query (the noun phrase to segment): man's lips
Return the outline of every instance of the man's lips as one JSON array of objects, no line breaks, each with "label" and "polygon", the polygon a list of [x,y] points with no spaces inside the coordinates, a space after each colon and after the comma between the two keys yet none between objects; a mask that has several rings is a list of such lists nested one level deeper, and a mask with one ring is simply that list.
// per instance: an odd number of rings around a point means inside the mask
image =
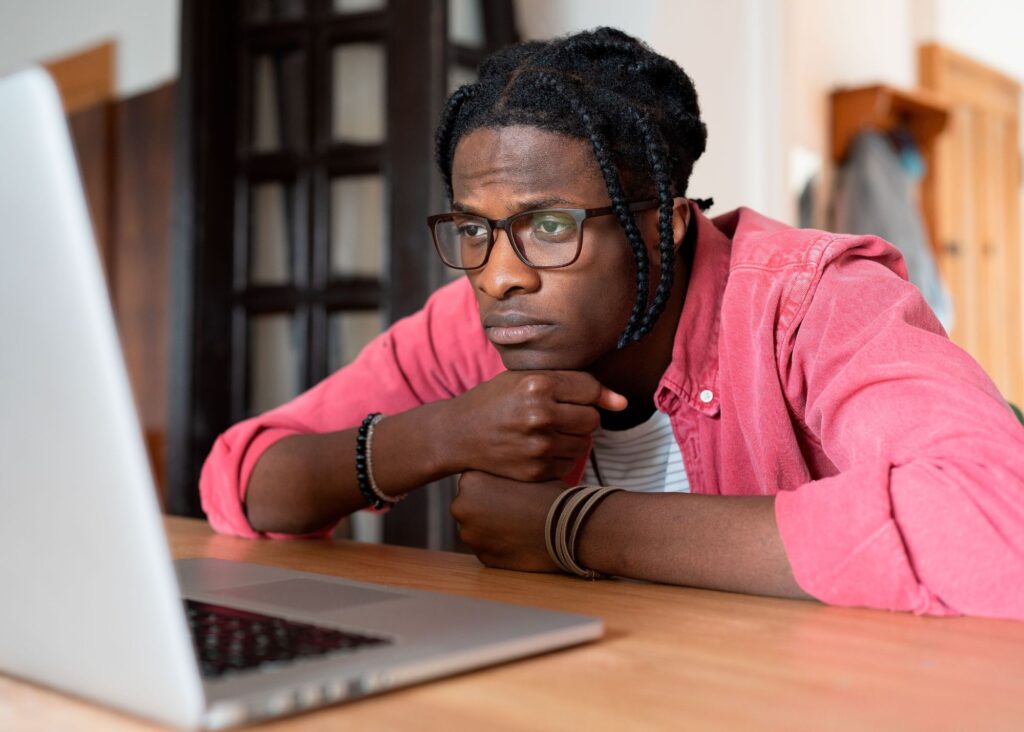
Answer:
[{"label": "man's lips", "polygon": [[555,327],[551,324],[540,321],[533,317],[520,313],[501,313],[488,315],[484,318],[483,323],[487,337],[495,345],[505,346],[520,345],[539,338]]}]

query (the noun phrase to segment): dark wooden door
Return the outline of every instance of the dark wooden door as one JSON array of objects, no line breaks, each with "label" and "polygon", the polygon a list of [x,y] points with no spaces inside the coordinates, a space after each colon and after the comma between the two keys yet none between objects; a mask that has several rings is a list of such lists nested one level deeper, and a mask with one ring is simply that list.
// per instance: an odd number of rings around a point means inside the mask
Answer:
[{"label": "dark wooden door", "polygon": [[[485,53],[516,39],[511,2],[446,2],[442,0],[184,0],[183,11],[175,225],[168,508],[173,514],[200,515],[197,482],[201,465],[216,436],[233,423],[287,401],[351,360],[366,342],[394,320],[414,312],[447,276],[433,254],[423,221],[428,214],[444,208],[443,189],[432,163],[433,131],[449,88],[468,79]],[[378,526],[374,517],[355,522],[361,537],[422,546],[451,547],[454,533],[446,510],[451,487],[440,484],[415,493]]]}]

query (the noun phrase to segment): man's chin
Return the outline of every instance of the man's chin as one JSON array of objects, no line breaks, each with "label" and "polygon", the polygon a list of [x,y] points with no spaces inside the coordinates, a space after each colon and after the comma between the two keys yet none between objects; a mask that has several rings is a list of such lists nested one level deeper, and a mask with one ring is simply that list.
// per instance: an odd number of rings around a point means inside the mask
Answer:
[{"label": "man's chin", "polygon": [[568,354],[520,348],[496,346],[505,368],[510,371],[557,370],[583,370],[586,364],[580,360],[578,356],[574,358]]}]

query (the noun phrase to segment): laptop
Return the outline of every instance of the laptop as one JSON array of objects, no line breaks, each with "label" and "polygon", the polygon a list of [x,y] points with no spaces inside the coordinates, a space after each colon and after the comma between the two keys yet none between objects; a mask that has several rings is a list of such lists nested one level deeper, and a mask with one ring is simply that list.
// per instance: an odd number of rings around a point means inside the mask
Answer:
[{"label": "laptop", "polygon": [[598,618],[365,583],[244,563],[207,559],[172,562],[62,109],[54,84],[42,69],[29,69],[0,80],[0,596],[0,671],[175,726],[216,729],[321,706],[595,639],[604,631]]}]

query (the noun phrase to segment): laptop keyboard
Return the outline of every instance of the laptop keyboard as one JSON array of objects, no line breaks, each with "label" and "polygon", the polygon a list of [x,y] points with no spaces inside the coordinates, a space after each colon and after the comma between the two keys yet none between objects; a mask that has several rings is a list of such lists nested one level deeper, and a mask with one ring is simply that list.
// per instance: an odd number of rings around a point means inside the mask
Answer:
[{"label": "laptop keyboard", "polygon": [[353,651],[371,646],[390,644],[387,639],[342,631],[218,605],[190,600],[184,600],[188,621],[203,677],[212,678],[244,670],[279,665],[303,658]]}]

